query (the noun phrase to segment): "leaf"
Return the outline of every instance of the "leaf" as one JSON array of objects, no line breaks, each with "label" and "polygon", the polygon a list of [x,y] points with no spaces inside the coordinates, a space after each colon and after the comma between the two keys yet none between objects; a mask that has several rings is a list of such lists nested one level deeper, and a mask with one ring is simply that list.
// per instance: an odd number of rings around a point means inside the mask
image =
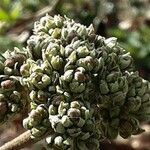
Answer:
[{"label": "leaf", "polygon": [[0,20],[5,21],[9,21],[10,18],[8,13],[4,10],[0,8]]}]

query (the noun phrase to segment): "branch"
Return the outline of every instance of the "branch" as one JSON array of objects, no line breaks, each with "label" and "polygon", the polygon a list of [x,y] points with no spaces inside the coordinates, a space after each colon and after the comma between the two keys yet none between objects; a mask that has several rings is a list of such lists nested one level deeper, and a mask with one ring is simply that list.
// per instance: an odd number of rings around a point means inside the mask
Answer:
[{"label": "branch", "polygon": [[25,132],[19,136],[7,143],[0,147],[0,150],[18,150],[25,146],[35,143],[35,142],[32,138],[31,140],[31,135],[30,131],[27,131]]},{"label": "branch", "polygon": [[18,150],[22,148],[26,147],[35,143],[39,141],[45,137],[48,135],[46,134],[51,134],[49,133],[53,131],[51,131],[47,132],[44,136],[38,139],[35,139],[37,140],[31,138],[31,134],[30,131],[27,131],[25,132],[19,136],[12,140],[6,143],[2,146],[1,145],[0,150]]},{"label": "branch", "polygon": [[11,28],[9,32],[11,33],[12,30],[16,30],[14,31],[18,30],[20,32],[21,32],[27,28],[29,24],[41,17],[48,13],[52,13],[57,5],[59,4],[60,0],[55,0],[51,6],[47,6],[38,11],[34,14],[31,15],[26,18],[24,18],[18,22]]}]

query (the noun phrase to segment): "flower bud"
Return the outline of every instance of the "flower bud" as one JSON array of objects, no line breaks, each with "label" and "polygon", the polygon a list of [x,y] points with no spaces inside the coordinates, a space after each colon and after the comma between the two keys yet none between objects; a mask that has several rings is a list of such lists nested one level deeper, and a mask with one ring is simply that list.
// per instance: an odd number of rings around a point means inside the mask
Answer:
[{"label": "flower bud", "polygon": [[72,102],[71,102],[70,106],[71,108],[75,108],[79,109],[80,107],[80,105],[78,101],[74,101]]},{"label": "flower bud", "polygon": [[51,60],[51,64],[54,69],[58,70],[62,68],[63,64],[63,59],[57,55],[58,56],[53,56]]},{"label": "flower bud", "polygon": [[62,79],[67,82],[71,82],[71,81],[73,78],[73,70],[67,70],[64,75]]},{"label": "flower bud", "polygon": [[80,83],[78,82],[73,82],[69,84],[71,92],[76,93],[82,93],[85,89],[85,84],[83,83],[78,84]]},{"label": "flower bud", "polygon": [[30,69],[29,64],[23,64],[20,68],[20,72],[23,77],[28,77],[30,75],[29,72],[29,67]]},{"label": "flower bud", "polygon": [[64,115],[61,120],[62,123],[64,127],[69,127],[73,125],[73,123],[72,123],[67,115]]},{"label": "flower bud", "polygon": [[103,80],[101,80],[101,82],[99,86],[101,94],[106,94],[110,91],[109,90],[107,83]]},{"label": "flower bud", "polygon": [[63,142],[63,138],[61,136],[57,136],[54,140],[54,144],[59,147],[62,146]]},{"label": "flower bud", "polygon": [[6,67],[13,68],[15,64],[15,59],[13,58],[9,58],[5,60],[4,64]]},{"label": "flower bud", "polygon": [[85,45],[84,47],[80,46],[79,48],[78,46],[77,53],[79,57],[79,58],[83,58],[87,56],[89,53],[89,51],[87,47]]},{"label": "flower bud", "polygon": [[84,82],[86,79],[85,75],[83,73],[79,72],[75,72],[74,79],[75,77],[75,81],[76,80],[79,82]]},{"label": "flower bud", "polygon": [[1,87],[4,89],[13,89],[15,85],[14,81],[10,80],[6,80],[1,82]]},{"label": "flower bud", "polygon": [[119,57],[120,67],[121,69],[125,69],[131,65],[132,63],[132,59],[130,55],[129,54],[129,53],[122,55]]},{"label": "flower bud", "polygon": [[79,109],[74,108],[70,108],[68,111],[67,115],[68,113],[68,115],[71,120],[75,120],[79,119],[79,118],[81,114]]},{"label": "flower bud", "polygon": [[57,28],[56,28],[53,30],[52,37],[57,39],[60,38],[61,33],[61,29]]},{"label": "flower bud", "polygon": [[52,105],[51,106],[50,104],[49,109],[48,111],[50,115],[56,115],[57,113],[57,107],[56,107]]}]

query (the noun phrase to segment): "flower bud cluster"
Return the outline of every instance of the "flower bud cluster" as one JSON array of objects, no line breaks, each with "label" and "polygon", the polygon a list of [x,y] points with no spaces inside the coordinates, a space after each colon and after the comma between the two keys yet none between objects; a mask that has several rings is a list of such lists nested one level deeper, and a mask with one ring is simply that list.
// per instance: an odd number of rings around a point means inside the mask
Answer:
[{"label": "flower bud cluster", "polygon": [[68,150],[73,148],[81,150],[84,149],[93,149],[98,150],[99,148],[100,131],[99,130],[96,126],[95,121],[93,117],[93,112],[95,111],[91,109],[89,103],[85,104],[84,104],[78,100],[77,100],[69,103],[68,103],[61,101],[58,107],[53,104],[52,103],[49,107],[49,118],[53,131],[54,129],[54,134],[51,135],[46,138],[47,144],[48,142],[49,147],[54,148],[52,147],[57,147],[61,149]]},{"label": "flower bud cluster", "polygon": [[[25,61],[26,57],[25,53],[21,52],[19,49],[15,48],[14,51],[7,51],[4,53],[0,55],[0,123],[3,123],[10,119],[16,114],[22,111],[22,107],[23,109],[26,104],[26,100],[22,97],[24,97],[23,88],[20,83],[19,80],[20,71],[20,67],[23,63]],[[14,77],[17,76],[19,77]]]},{"label": "flower bud cluster", "polygon": [[[140,77],[139,76],[138,72],[132,72],[127,74],[127,78],[129,86],[129,89],[126,98],[125,103],[122,109],[121,113],[122,115],[120,116],[121,122],[125,122],[122,124],[121,123],[120,131],[119,131],[121,136],[125,138],[126,138],[134,134],[134,135],[143,132],[143,131],[139,126],[139,121],[143,121],[148,120],[150,119],[149,113],[150,115],[150,83]],[[126,126],[127,124],[127,128]]]},{"label": "flower bud cluster", "polygon": [[35,108],[37,109],[32,109],[32,110],[29,115],[29,117],[23,120],[23,125],[26,129],[30,129],[31,131],[32,136],[33,134],[33,138],[38,138],[45,134],[47,130],[50,125],[48,118],[48,113],[47,109],[45,105],[41,104],[42,105],[39,105]]},{"label": "flower bud cluster", "polygon": [[8,76],[0,75],[0,123],[3,123],[9,119],[13,118],[11,117],[13,116],[21,111],[22,111],[22,109],[25,105],[26,103],[24,99],[23,100],[23,95],[21,89],[22,88],[20,84],[16,79],[10,78]]},{"label": "flower bud cluster", "polygon": [[8,49],[5,53],[1,54],[0,59],[0,73],[5,75],[9,75],[18,76],[20,75],[20,68],[23,63],[27,58],[25,53],[20,51],[18,48],[14,48],[14,51],[9,51]]},{"label": "flower bud cluster", "polygon": [[[139,120],[145,120],[149,113],[149,105],[150,101],[149,96],[150,87],[148,82],[139,77],[139,75],[134,72],[133,61],[129,53],[126,52],[117,42],[116,38],[112,38],[106,39],[95,34],[94,31],[93,26],[86,27],[67,18],[64,18],[58,15],[53,17],[47,15],[36,22],[34,28],[34,35],[31,36],[27,43],[28,43],[26,50],[30,57],[21,67],[20,70],[22,77],[21,84],[28,87],[30,91],[31,106],[34,112],[38,109],[39,106],[44,105],[47,110],[48,114],[46,118],[49,122],[47,129],[51,129],[55,132],[47,138],[47,142],[50,147],[54,149],[73,149],[72,145],[76,145],[76,150],[91,149],[98,149],[99,147],[98,141],[104,137],[113,139],[120,135],[125,138],[133,134],[137,134],[143,131],[139,127]],[[32,121],[32,110],[27,119],[27,125],[24,126],[30,130],[33,136],[37,137],[31,130],[38,127],[45,128],[40,117],[39,123]],[[147,105],[147,109],[144,110],[145,105]],[[32,122],[32,126],[29,126],[30,122]],[[124,134],[126,130],[128,134]]]}]

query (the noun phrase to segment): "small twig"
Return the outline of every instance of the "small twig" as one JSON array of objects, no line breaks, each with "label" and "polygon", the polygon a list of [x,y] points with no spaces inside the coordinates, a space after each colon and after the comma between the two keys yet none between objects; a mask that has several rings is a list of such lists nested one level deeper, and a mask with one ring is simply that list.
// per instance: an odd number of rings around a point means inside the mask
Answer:
[{"label": "small twig", "polygon": [[44,138],[49,134],[51,134],[52,131],[48,131],[44,136],[38,139],[35,139],[37,140],[31,138],[31,134],[30,131],[27,131],[25,132],[14,139],[6,143],[2,146],[1,145],[0,150],[20,150],[20,149],[28,146],[38,142],[39,141]]},{"label": "small twig", "polygon": [[24,18],[18,22],[11,28],[9,32],[11,33],[13,28],[13,30],[18,30],[18,32],[21,32],[27,28],[29,24],[41,17],[48,13],[52,13],[53,12],[55,8],[58,4],[60,0],[55,0],[53,4],[51,6],[47,6],[38,11],[34,14],[31,14],[33,15],[26,17],[28,18]]}]

